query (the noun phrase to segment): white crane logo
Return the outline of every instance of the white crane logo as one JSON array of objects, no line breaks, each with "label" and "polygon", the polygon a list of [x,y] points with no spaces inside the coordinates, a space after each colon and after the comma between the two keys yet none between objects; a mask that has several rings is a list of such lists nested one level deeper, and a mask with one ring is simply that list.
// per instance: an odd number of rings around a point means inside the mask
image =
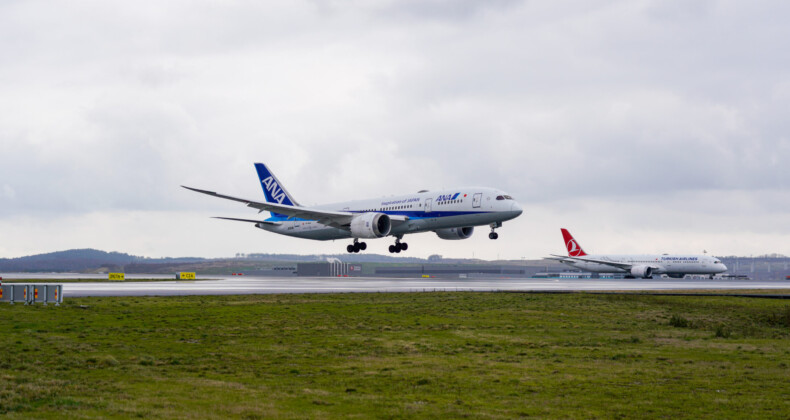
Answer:
[{"label": "white crane logo", "polygon": [[575,257],[580,255],[581,253],[581,249],[577,244],[575,240],[576,239],[572,239],[567,242],[566,246],[567,246],[569,256],[571,256]]}]

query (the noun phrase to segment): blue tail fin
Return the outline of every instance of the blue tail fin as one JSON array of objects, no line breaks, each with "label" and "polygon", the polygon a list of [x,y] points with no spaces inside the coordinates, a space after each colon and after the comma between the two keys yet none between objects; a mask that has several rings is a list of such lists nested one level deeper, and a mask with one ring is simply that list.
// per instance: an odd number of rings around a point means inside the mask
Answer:
[{"label": "blue tail fin", "polygon": [[[255,167],[259,177],[264,194],[266,198],[267,202],[293,206],[298,206],[300,205],[296,202],[270,170],[263,163],[255,163]],[[288,217],[284,215],[272,212],[272,217]]]}]

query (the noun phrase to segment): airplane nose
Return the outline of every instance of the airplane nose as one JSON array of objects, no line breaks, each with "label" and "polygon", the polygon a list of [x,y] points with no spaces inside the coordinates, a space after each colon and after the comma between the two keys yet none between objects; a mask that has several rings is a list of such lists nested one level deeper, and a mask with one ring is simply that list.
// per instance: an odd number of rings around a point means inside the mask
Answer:
[{"label": "airplane nose", "polygon": [[519,203],[515,202],[513,202],[511,206],[511,211],[516,212],[517,214],[517,216],[522,214],[523,211]]},{"label": "airplane nose", "polygon": [[726,265],[722,264],[722,267],[721,272],[726,272],[728,269]]}]

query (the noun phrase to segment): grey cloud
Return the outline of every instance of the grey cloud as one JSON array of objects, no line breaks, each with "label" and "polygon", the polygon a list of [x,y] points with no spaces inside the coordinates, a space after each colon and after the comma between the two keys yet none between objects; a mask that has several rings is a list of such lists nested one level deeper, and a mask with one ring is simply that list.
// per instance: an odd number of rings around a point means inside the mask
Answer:
[{"label": "grey cloud", "polygon": [[470,19],[486,11],[501,13],[518,4],[524,0],[495,0],[482,2],[473,0],[462,0],[458,1],[448,0],[430,0],[426,1],[416,0],[386,2],[378,11],[382,16],[388,18],[397,17],[416,18],[443,21],[464,20]]},{"label": "grey cloud", "polygon": [[[707,216],[752,235],[745,220],[760,217],[772,220],[786,211],[790,153],[786,109],[790,109],[788,6],[780,2],[577,2],[408,2],[294,2],[247,4],[189,3],[82,4],[71,7],[48,2],[7,2],[0,6],[0,52],[8,59],[0,69],[0,198],[0,219],[13,220],[21,214],[84,216],[90,212],[211,211],[244,213],[232,204],[191,195],[177,186],[183,183],[256,198],[261,194],[251,163],[265,160],[298,199],[309,204],[459,185],[487,185],[502,188],[551,215],[564,205],[604,207],[617,216],[594,215],[611,229],[621,221],[636,229],[640,218],[629,219],[628,212],[651,214],[651,229],[660,232],[687,208],[703,208],[694,221]],[[708,204],[738,199],[754,204],[740,213]],[[618,205],[632,202],[651,202],[649,209]],[[755,234],[767,235],[763,222],[754,221]],[[567,217],[578,220],[586,215],[578,210]],[[267,238],[267,243],[284,244],[280,238]]]}]

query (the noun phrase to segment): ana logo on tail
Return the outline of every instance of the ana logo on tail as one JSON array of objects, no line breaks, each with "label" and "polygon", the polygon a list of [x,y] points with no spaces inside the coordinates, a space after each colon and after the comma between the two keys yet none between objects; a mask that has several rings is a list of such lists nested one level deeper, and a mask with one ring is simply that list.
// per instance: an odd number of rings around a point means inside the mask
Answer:
[{"label": "ana logo on tail", "polygon": [[298,206],[298,203],[293,199],[274,174],[262,163],[255,163],[255,167],[265,196],[267,201],[268,202],[292,206]]},{"label": "ana logo on tail", "polygon": [[281,205],[286,198],[286,194],[279,186],[272,176],[270,176],[260,181],[264,189],[270,193],[273,200]]}]

